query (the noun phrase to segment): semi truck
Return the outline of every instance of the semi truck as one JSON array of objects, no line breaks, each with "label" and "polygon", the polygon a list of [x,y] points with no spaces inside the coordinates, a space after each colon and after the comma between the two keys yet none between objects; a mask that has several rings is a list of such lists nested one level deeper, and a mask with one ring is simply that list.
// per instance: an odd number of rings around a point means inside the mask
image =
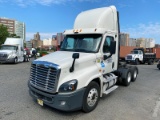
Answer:
[{"label": "semi truck", "polygon": [[36,100],[38,104],[42,106],[47,105],[59,110],[65,111],[69,111],[82,110],[85,112],[90,112],[95,109],[97,105],[100,98],[110,93],[118,88],[119,84],[123,84],[124,86],[128,86],[137,79],[138,72],[138,68],[135,66],[128,66],[119,62],[119,48],[120,50],[119,37],[120,30],[119,23],[119,14],[115,6],[110,6],[108,7],[98,8],[82,12],[77,16],[75,20],[73,29],[64,31],[65,37],[61,45],[60,50],[37,59],[33,61],[31,65],[30,78],[28,82],[29,92],[31,97]]},{"label": "semi truck", "polygon": [[0,63],[16,63],[20,62],[27,61],[29,60],[26,55],[23,48],[24,44],[23,43],[23,39],[19,38],[7,38],[4,43],[4,45],[3,43],[0,47]]},{"label": "semi truck", "polygon": [[156,59],[156,53],[147,53],[144,48],[135,48],[135,50],[134,48],[132,52],[131,50],[131,53],[126,56],[125,59],[125,60],[128,64],[129,62],[134,63],[137,65],[141,63],[143,64],[148,63],[148,65],[152,65]]}]

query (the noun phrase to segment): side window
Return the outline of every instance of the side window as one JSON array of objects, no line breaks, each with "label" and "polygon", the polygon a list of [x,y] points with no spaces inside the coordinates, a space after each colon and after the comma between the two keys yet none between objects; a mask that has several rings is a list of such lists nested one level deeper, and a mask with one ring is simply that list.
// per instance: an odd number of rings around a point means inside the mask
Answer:
[{"label": "side window", "polygon": [[114,41],[114,38],[110,36],[107,36],[104,43],[103,48],[103,52],[105,53],[109,52],[110,47],[111,43],[111,41]]}]

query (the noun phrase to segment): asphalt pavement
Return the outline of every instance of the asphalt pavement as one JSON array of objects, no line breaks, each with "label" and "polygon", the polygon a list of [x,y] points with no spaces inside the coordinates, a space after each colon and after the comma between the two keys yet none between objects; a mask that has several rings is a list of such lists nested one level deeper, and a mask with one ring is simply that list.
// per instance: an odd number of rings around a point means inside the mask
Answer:
[{"label": "asphalt pavement", "polygon": [[95,110],[89,113],[83,113],[82,111],[68,112],[64,112],[51,108],[47,106],[42,107],[35,101],[29,96],[27,83],[29,79],[31,61],[29,62],[14,64],[0,64],[0,120],[160,120],[160,70],[156,69],[156,65],[138,65],[139,70],[139,74],[137,79],[135,82],[131,83],[129,87],[119,86],[119,88],[113,92],[101,98],[97,107]]}]

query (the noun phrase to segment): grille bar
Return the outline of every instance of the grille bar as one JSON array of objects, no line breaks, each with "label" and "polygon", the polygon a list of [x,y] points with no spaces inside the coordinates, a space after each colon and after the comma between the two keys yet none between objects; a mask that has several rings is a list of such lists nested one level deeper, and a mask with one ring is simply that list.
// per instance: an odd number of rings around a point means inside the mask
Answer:
[{"label": "grille bar", "polygon": [[35,87],[44,91],[53,93],[56,92],[57,85],[60,73],[60,70],[59,66],[52,63],[39,61],[34,61],[31,66],[30,79],[30,83]]},{"label": "grille bar", "polygon": [[132,59],[132,56],[127,56],[127,59]]}]

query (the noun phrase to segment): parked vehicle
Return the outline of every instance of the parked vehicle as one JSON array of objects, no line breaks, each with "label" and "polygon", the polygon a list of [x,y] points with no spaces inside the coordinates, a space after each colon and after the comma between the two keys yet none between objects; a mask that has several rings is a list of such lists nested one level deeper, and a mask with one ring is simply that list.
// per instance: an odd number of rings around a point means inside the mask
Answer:
[{"label": "parked vehicle", "polygon": [[128,63],[131,62],[137,64],[135,65],[142,63],[143,64],[148,63],[148,65],[152,65],[156,59],[156,53],[146,53],[144,49],[145,48],[137,48],[133,49],[133,51],[130,51],[132,52],[125,57],[125,61]]},{"label": "parked vehicle", "polygon": [[131,66],[123,65],[119,63],[119,35],[120,31],[119,26],[119,20],[118,13],[114,5],[109,7],[99,8],[83,12],[78,15],[75,21],[73,30],[66,30],[64,33],[65,37],[59,51],[54,52],[37,59],[32,62],[31,67],[30,80],[28,81],[29,91],[30,95],[41,105],[43,106],[44,104],[63,111],[71,111],[81,109],[85,112],[89,112],[95,109],[97,105],[99,100],[104,94],[108,94],[118,88],[117,82],[118,82],[126,86],[130,85],[131,81],[133,82],[137,79],[138,69],[136,66]]},{"label": "parked vehicle", "polygon": [[23,62],[25,57],[23,47],[24,43],[23,45],[23,40],[20,38],[7,38],[3,45],[1,45],[0,50],[0,62],[3,63],[14,63]]}]

